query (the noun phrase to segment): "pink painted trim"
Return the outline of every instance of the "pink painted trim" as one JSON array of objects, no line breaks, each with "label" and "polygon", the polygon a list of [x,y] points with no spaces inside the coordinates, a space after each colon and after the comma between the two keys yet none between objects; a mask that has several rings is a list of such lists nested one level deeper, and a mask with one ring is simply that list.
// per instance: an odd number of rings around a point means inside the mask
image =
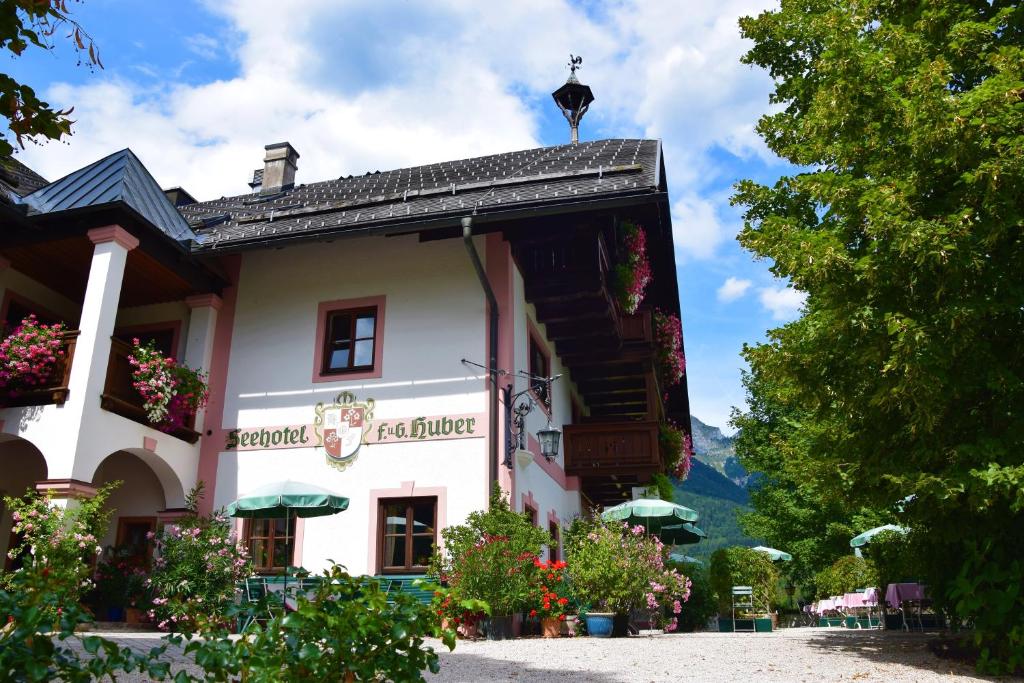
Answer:
[{"label": "pink painted trim", "polygon": [[153,452],[155,452],[157,447],[157,441],[155,438],[144,436],[143,441],[143,449]]},{"label": "pink painted trim", "polygon": [[560,527],[561,523],[556,510],[553,508],[548,512],[547,519],[549,525],[553,523]]},{"label": "pink painted trim", "polygon": [[[497,300],[500,313],[499,323],[498,368],[509,369],[515,368],[515,323],[516,309],[514,295],[514,268],[510,244],[504,240],[500,232],[488,233],[486,240],[486,273]],[[511,502],[515,500],[515,469],[510,470],[499,463],[504,457],[505,441],[504,437],[506,428],[503,411],[499,410],[498,423],[498,483]],[[487,382],[489,401],[493,400],[493,393],[500,389],[491,382]],[[488,332],[485,343],[489,345],[489,328],[488,319],[484,318]],[[487,468],[490,448],[488,443],[487,456],[483,460]],[[484,358],[488,357],[489,347],[485,346],[483,353]],[[485,500],[489,500],[490,491],[485,491]],[[485,483],[488,475],[485,468]],[[511,382],[510,378],[505,378],[505,382]]]},{"label": "pink painted trim", "polygon": [[179,348],[182,325],[182,320],[169,320],[164,321],[119,327],[115,329],[115,336],[122,336],[135,335],[148,332],[160,331],[171,329],[172,333],[171,356],[177,360]]},{"label": "pink painted trim", "polygon": [[208,293],[189,296],[184,300],[190,309],[205,307],[209,307],[219,311],[223,305],[223,301],[221,297],[212,293]]},{"label": "pink painted trim", "polygon": [[140,240],[118,225],[105,226],[87,231],[87,235],[94,244],[101,244],[111,242],[115,242],[120,246],[130,251],[138,247]]},{"label": "pink painted trim", "polygon": [[578,476],[567,476],[561,466],[555,461],[549,461],[541,455],[539,442],[533,434],[528,434],[528,450],[532,453],[535,464],[540,468],[565,491],[576,491],[580,490],[580,480]]},{"label": "pink painted trim", "polygon": [[292,556],[291,561],[293,566],[302,566],[302,556],[304,544],[305,526],[305,519],[297,516],[292,548]]},{"label": "pink painted trim", "polygon": [[521,494],[521,500],[522,506],[521,511],[525,513],[529,507],[535,514],[534,524],[538,524],[540,520],[540,507],[533,495],[532,490],[528,490],[527,492]]},{"label": "pink painted trim", "polygon": [[96,487],[89,483],[73,479],[51,479],[36,482],[35,487],[38,492],[47,493],[55,497],[62,498],[72,498],[89,499],[94,497],[98,491]]},{"label": "pink painted trim", "polygon": [[[314,341],[314,365],[312,379],[313,383],[332,382],[344,382],[355,380],[381,378],[383,371],[383,343],[385,328],[385,313],[386,295],[322,302],[318,303],[316,333]],[[324,342],[326,331],[326,319],[329,313],[336,310],[377,307],[377,319],[375,325],[374,358],[374,368],[369,371],[329,374],[322,374]]]},{"label": "pink painted trim", "polygon": [[225,441],[226,433],[223,427],[225,399],[235,312],[242,260],[241,254],[225,256],[222,262],[223,269],[230,283],[223,291],[223,305],[216,322],[209,380],[210,393],[204,416],[205,431],[200,442],[200,455],[197,479],[205,484],[205,495],[199,503],[200,514],[210,514],[213,509],[219,454]]},{"label": "pink painted trim", "polygon": [[378,554],[377,537],[379,521],[378,513],[381,499],[420,497],[437,497],[437,508],[436,537],[439,550],[443,550],[444,542],[440,531],[447,527],[447,487],[443,486],[433,487],[417,487],[415,481],[402,481],[399,488],[393,489],[372,489],[369,492],[368,557],[367,568],[373,567],[373,574],[380,574],[382,570]]}]

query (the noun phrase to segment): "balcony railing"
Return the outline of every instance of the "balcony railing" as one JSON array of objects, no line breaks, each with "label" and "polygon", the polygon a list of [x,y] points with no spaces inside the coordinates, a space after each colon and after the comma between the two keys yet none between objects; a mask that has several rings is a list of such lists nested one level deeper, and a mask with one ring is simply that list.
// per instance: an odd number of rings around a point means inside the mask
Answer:
[{"label": "balcony railing", "polygon": [[598,476],[616,474],[648,474],[659,470],[662,466],[658,440],[659,426],[657,421],[615,422],[565,425],[565,470],[567,474],[577,476]]},{"label": "balcony railing", "polygon": [[[133,385],[133,370],[129,360],[132,349],[131,345],[112,337],[111,342],[111,350],[104,391],[101,397],[101,408],[144,425],[152,427],[144,407],[144,401]],[[194,444],[199,439],[199,433],[194,430],[194,418],[190,418],[185,425],[170,432],[173,436]]]},{"label": "balcony railing", "polygon": [[622,337],[623,343],[645,343],[649,344],[653,342],[653,331],[652,314],[650,310],[641,310],[632,315],[622,314],[621,319]]},{"label": "balcony railing", "polygon": [[52,404],[61,405],[67,400],[69,380],[77,339],[79,335],[79,330],[71,330],[63,333],[63,346],[65,353],[62,363],[55,370],[54,376],[50,385],[20,392],[13,396],[6,396],[0,397],[0,407],[14,407],[37,406]]}]

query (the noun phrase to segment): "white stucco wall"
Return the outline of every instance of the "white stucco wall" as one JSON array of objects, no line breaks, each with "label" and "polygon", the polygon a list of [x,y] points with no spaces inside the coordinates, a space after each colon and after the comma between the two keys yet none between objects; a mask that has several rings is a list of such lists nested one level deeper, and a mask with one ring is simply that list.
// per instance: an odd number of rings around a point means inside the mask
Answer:
[{"label": "white stucco wall", "polygon": [[[411,236],[395,238],[367,238],[246,253],[243,258],[234,322],[223,424],[225,428],[311,424],[316,402],[330,403],[340,391],[351,391],[358,400],[375,399],[374,419],[487,412],[487,392],[478,370],[464,366],[460,359],[486,362],[486,321],[484,296],[460,240],[422,242]],[[332,558],[355,572],[375,572],[376,559],[369,554],[370,491],[400,489],[404,482],[414,482],[416,489],[444,487],[447,508],[442,513],[449,524],[462,522],[469,512],[486,506],[487,454],[485,437],[429,442],[363,445],[355,462],[343,472],[330,467],[322,450],[311,448],[220,453],[214,503],[218,508],[259,485],[287,479],[313,483],[350,498],[350,509],[334,517],[307,520],[301,563],[313,571],[321,568]],[[386,296],[381,378],[314,384],[313,380],[319,302]],[[486,436],[486,424],[480,424],[479,433]]]},{"label": "white stucco wall", "polygon": [[104,546],[116,544],[119,519],[127,517],[155,517],[156,513],[166,507],[163,487],[149,466],[136,456],[126,452],[118,452],[110,456],[101,463],[97,469],[93,483],[99,486],[115,481],[122,481],[121,486],[114,490],[108,499],[106,508],[112,511],[107,533],[100,543]]}]

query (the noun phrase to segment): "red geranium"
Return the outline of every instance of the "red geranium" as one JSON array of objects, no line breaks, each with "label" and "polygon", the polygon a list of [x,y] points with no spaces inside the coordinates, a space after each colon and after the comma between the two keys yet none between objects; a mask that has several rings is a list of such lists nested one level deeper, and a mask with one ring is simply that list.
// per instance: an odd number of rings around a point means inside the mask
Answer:
[{"label": "red geranium", "polygon": [[565,589],[565,575],[566,563],[562,561],[542,561],[538,558],[534,558],[534,565],[538,570],[538,577],[541,581],[534,594],[535,606],[530,612],[530,616],[539,616],[543,618],[557,618],[563,621],[569,604],[569,598]]}]

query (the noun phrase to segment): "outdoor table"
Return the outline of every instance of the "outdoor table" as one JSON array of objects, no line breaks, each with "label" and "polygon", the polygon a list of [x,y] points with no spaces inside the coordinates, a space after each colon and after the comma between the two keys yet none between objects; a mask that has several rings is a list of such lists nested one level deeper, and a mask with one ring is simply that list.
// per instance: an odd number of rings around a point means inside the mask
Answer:
[{"label": "outdoor table", "polygon": [[919,627],[923,629],[923,624],[921,618],[921,609],[923,601],[927,599],[925,587],[918,583],[894,583],[888,585],[886,591],[886,602],[900,612],[904,630],[909,630],[906,617],[908,605],[917,605],[917,618]]},{"label": "outdoor table", "polygon": [[[873,607],[878,605],[878,589],[870,588],[860,592],[845,593],[843,597],[843,607],[849,610],[865,610],[868,621],[868,628],[873,627],[871,619],[871,612]],[[861,627],[860,621],[857,614],[854,616],[857,629]]]}]

